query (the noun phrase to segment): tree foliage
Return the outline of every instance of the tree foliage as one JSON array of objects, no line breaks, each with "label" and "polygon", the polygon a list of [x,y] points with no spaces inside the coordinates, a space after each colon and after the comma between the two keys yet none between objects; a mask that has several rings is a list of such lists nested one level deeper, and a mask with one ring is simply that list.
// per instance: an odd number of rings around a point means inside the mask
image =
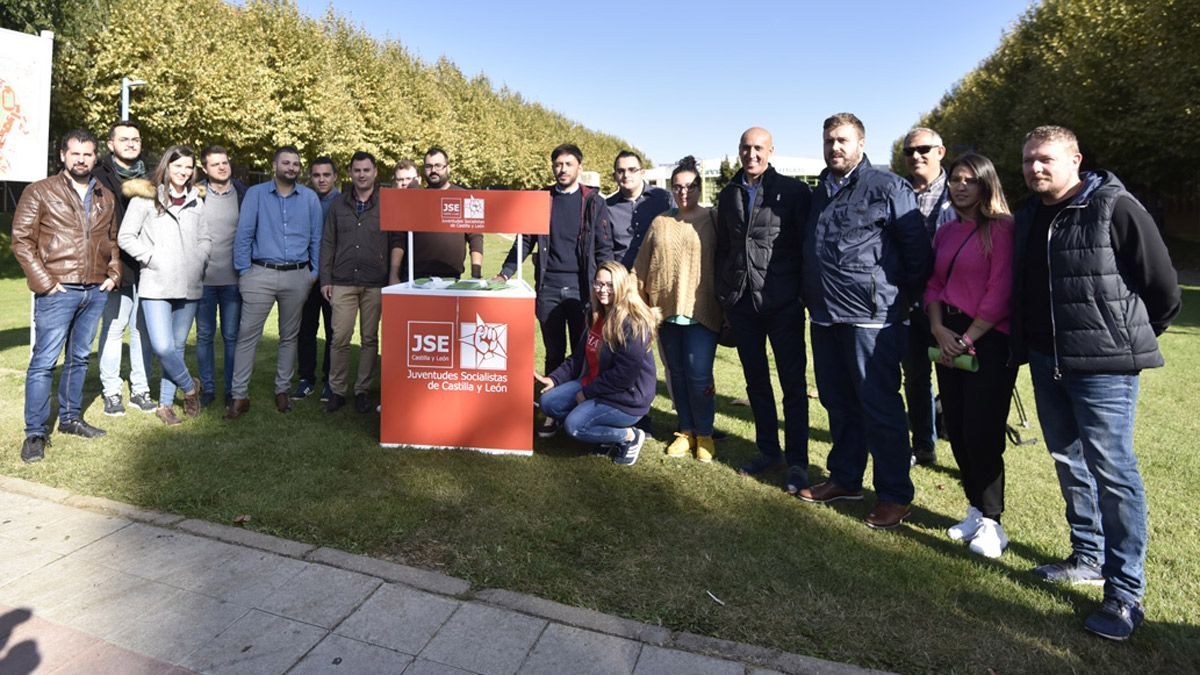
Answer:
[{"label": "tree foliage", "polygon": [[[919,124],[939,130],[952,150],[970,148],[993,159],[1010,191],[1023,192],[1020,157],[1024,134],[1037,125],[1056,124],[1070,128],[1079,136],[1086,164],[1115,171],[1127,184],[1164,198],[1182,197],[1200,190],[1200,60],[1196,57],[1200,38],[1200,3],[1195,0],[1046,0],[1029,10],[1003,38],[997,50],[961,80]],[[904,166],[897,143],[892,166],[902,171]]]},{"label": "tree foliage", "polygon": [[[454,180],[463,184],[534,188],[552,181],[548,151],[562,142],[579,144],[590,166],[605,166],[627,144],[617,137],[592,131],[507,89],[494,87],[485,76],[467,77],[448,59],[426,64],[395,41],[378,41],[331,10],[318,20],[302,15],[292,0],[248,0],[241,8],[218,0],[159,0],[149,5],[140,0],[15,0],[0,15],[6,25],[22,30],[53,29],[70,39],[57,39],[52,126],[57,132],[76,125],[104,133],[119,114],[120,82],[125,75],[149,83],[135,92],[131,116],[141,124],[145,146],[154,150],[179,142],[198,148],[215,142],[229,147],[235,163],[265,170],[274,147],[287,143],[296,145],[306,159],[327,153],[343,166],[356,149],[374,153],[385,169],[401,158],[419,159],[432,144],[447,148],[454,166]],[[606,190],[616,189],[610,174],[600,171]]]}]

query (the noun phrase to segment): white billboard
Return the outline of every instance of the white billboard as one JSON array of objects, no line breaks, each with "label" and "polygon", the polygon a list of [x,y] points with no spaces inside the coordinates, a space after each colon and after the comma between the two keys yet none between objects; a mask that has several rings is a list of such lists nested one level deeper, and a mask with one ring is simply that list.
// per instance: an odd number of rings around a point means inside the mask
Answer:
[{"label": "white billboard", "polygon": [[0,181],[32,182],[46,177],[53,45],[53,33],[44,30],[39,36],[0,28]]}]

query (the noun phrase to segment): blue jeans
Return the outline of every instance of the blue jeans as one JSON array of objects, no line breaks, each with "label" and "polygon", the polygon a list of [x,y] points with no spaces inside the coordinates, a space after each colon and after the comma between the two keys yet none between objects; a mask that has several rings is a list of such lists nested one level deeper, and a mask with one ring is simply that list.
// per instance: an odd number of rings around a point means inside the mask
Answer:
[{"label": "blue jeans", "polygon": [[221,336],[223,343],[224,392],[228,395],[231,391],[234,364],[242,302],[238,284],[205,286],[197,308],[196,321],[196,353],[202,392],[215,393],[215,356],[214,341],[217,329],[219,308]]},{"label": "blue jeans", "polygon": [[927,315],[918,306],[910,314],[908,343],[902,363],[904,390],[912,446],[915,451],[934,450],[936,445],[935,397],[933,388],[932,365],[927,350],[931,343],[931,328]]},{"label": "blue jeans", "polygon": [[565,432],[571,437],[584,443],[597,444],[620,444],[626,441],[628,431],[639,419],[620,410],[589,398],[582,403],[577,403],[576,396],[582,389],[581,380],[571,380],[555,386],[541,395],[541,408],[546,415],[562,422]]},{"label": "blue jeans", "polygon": [[151,345],[162,366],[163,376],[161,381],[159,402],[160,406],[173,406],[177,386],[185,392],[191,392],[195,386],[184,360],[184,353],[187,337],[196,313],[198,300],[173,299],[169,300],[142,298],[141,304]]},{"label": "blue jeans", "polygon": [[830,478],[836,485],[849,490],[861,490],[869,450],[874,462],[874,485],[879,501],[906,504],[912,501],[914,490],[909,474],[911,449],[903,400],[900,395],[900,362],[906,348],[908,326],[896,324],[880,329],[858,327],[848,324],[825,326],[811,324],[811,333],[814,368],[820,399],[828,414],[833,445],[827,461]]},{"label": "blue jeans", "polygon": [[1148,531],[1146,498],[1133,447],[1134,416],[1139,385],[1139,373],[1094,373],[1064,372],[1061,380],[1055,381],[1053,357],[1030,351],[1029,360],[1040,426],[1055,467],[1065,503],[1073,552],[1100,565],[1105,579],[1105,595],[1128,601],[1141,599],[1145,589],[1144,566]]},{"label": "blue jeans", "polygon": [[125,328],[129,329],[130,376],[130,393],[149,393],[148,374],[150,370],[151,349],[140,309],[140,299],[135,285],[129,285],[108,293],[102,317],[98,354],[101,385],[104,396],[120,395],[122,390],[121,365]]},{"label": "blue jeans", "polygon": [[107,301],[107,294],[99,290],[99,285],[64,285],[66,292],[37,295],[34,302],[34,344],[25,382],[25,436],[47,435],[53,374],[60,354],[65,346],[66,354],[58,390],[59,420],[64,421],[81,418],[83,389],[92,343]]},{"label": "blue jeans", "polygon": [[715,411],[715,399],[713,367],[718,337],[717,333],[699,324],[687,326],[663,322],[659,332],[664,361],[666,362],[681,431],[690,431],[699,436],[712,436]]}]

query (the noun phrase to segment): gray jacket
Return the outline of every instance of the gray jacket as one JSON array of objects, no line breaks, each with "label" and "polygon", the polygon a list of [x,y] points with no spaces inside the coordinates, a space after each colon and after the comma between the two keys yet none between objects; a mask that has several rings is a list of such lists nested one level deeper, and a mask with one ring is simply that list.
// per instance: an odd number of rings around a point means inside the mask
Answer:
[{"label": "gray jacket", "polygon": [[155,205],[156,200],[166,201],[163,188],[155,189],[148,181],[130,180],[123,189],[132,195],[119,231],[118,246],[138,262],[140,268],[139,293],[142,298],[199,300],[203,293],[202,281],[205,264],[211,248],[211,238],[202,215],[203,203],[195,187],[189,191],[182,206],[165,208],[160,213]]}]

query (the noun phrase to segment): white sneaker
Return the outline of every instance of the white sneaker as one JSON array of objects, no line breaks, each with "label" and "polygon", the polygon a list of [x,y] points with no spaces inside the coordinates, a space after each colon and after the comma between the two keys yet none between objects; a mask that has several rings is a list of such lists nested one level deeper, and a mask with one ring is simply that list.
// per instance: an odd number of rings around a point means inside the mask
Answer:
[{"label": "white sneaker", "polygon": [[972,552],[988,558],[999,558],[1009,541],[1002,525],[993,519],[983,518],[976,534],[970,541],[969,548]]},{"label": "white sneaker", "polygon": [[969,541],[974,538],[982,523],[983,517],[983,513],[973,506],[970,506],[967,511],[967,515],[964,520],[947,529],[947,534],[950,539],[956,541]]}]

